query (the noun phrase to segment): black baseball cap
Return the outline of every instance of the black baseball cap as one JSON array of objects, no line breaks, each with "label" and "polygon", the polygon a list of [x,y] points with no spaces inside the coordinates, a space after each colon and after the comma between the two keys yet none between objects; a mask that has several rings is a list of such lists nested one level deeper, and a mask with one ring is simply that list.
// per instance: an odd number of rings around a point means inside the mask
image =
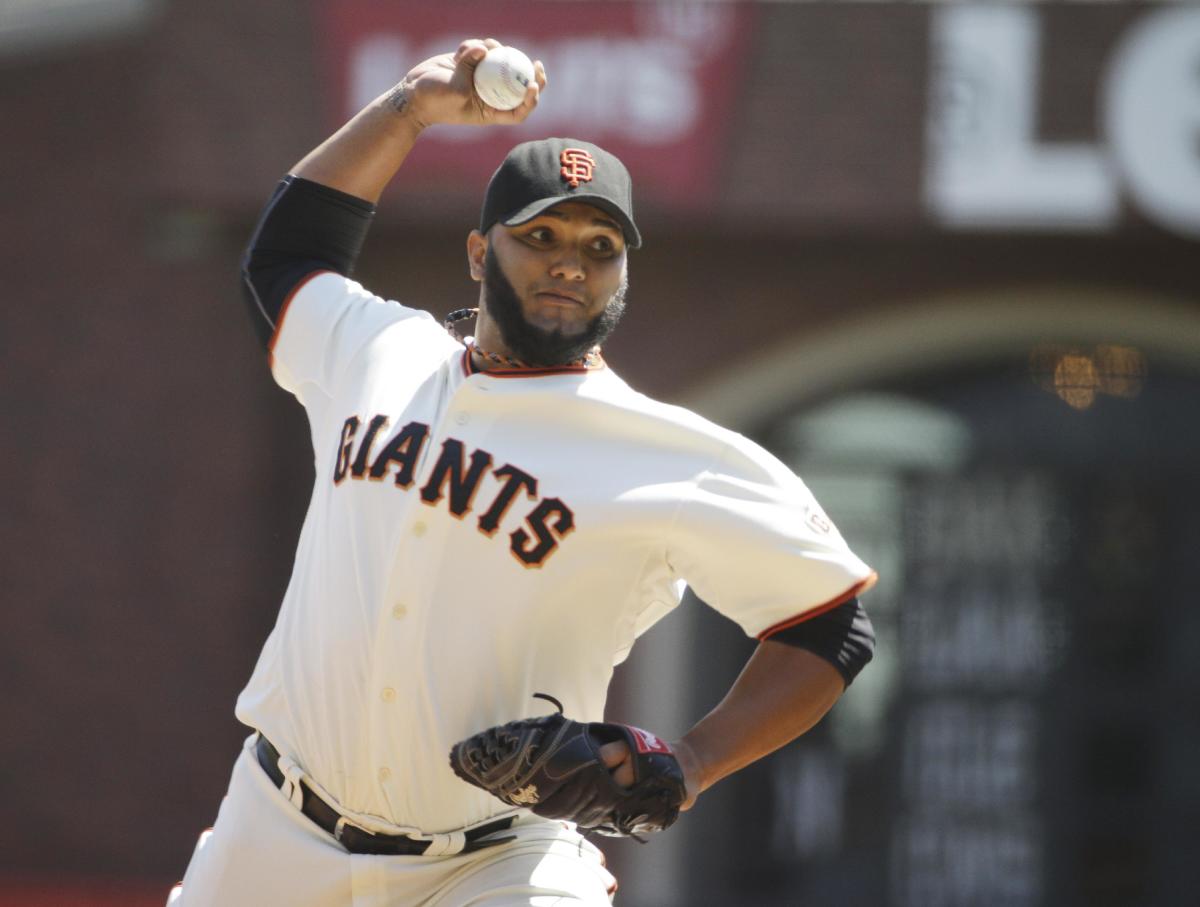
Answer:
[{"label": "black baseball cap", "polygon": [[485,234],[496,222],[511,227],[527,222],[551,207],[565,201],[578,201],[596,206],[611,215],[620,225],[628,248],[638,248],[642,240],[632,217],[632,192],[630,174],[617,157],[591,143],[571,138],[549,138],[520,144],[511,150],[490,180],[485,194],[479,230]]}]

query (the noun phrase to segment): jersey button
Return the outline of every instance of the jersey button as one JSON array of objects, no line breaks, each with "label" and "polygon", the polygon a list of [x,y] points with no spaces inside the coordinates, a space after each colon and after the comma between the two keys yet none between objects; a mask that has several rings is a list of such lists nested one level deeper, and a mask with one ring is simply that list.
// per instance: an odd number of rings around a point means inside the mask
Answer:
[{"label": "jersey button", "polygon": [[400,620],[406,617],[407,613],[407,607],[402,604],[397,604],[393,606],[391,613],[394,619]]},{"label": "jersey button", "polygon": [[381,693],[381,697],[384,702],[393,702],[396,697],[396,691],[392,688],[388,687],[383,689]]},{"label": "jersey button", "polygon": [[387,781],[391,776],[391,770],[385,766],[379,769],[377,775],[378,779],[381,783]]},{"label": "jersey button", "polygon": [[470,420],[470,415],[464,412],[460,412],[455,416],[455,420],[457,424],[462,425],[466,425]]},{"label": "jersey button", "polygon": [[424,535],[426,531],[426,524],[422,521],[417,521],[412,528],[412,534],[417,537],[420,537]]}]

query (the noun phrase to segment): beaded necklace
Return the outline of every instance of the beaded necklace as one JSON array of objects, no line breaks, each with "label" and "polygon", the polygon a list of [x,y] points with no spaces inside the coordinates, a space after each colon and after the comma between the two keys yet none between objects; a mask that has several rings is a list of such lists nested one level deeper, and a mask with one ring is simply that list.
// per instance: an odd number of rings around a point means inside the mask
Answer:
[{"label": "beaded necklace", "polygon": [[[451,336],[468,348],[468,354],[477,353],[486,360],[502,367],[517,369],[535,369],[542,368],[512,357],[504,356],[484,349],[471,337],[462,337],[457,328],[458,322],[477,316],[479,308],[463,308],[449,312],[444,321],[444,326]],[[601,362],[600,348],[596,346],[582,356],[562,365],[566,367],[578,366],[597,367]]]}]

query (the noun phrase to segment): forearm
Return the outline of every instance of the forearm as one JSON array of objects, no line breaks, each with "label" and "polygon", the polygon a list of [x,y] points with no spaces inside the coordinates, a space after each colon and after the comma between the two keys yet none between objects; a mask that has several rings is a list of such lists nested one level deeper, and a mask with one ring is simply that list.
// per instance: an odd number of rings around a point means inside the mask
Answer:
[{"label": "forearm", "polygon": [[375,100],[332,136],[302,159],[291,171],[294,175],[328,186],[374,204],[403,163],[425,126],[437,124],[483,125],[520,123],[532,112],[547,81],[543,65],[535,61],[535,80],[527,87],[524,101],[514,109],[501,111],[485,106],[474,90],[474,70],[489,49],[500,45],[493,39],[464,41],[455,53],[434,56],[413,67],[399,84]]},{"label": "forearm", "polygon": [[326,269],[350,276],[374,213],[374,204],[411,150],[422,127],[412,114],[407,84],[402,83],[370,104],[337,132],[303,158],[276,189],[260,219],[242,262],[242,287],[260,343],[269,350],[284,306],[294,287],[312,272]]},{"label": "forearm", "polygon": [[407,82],[403,82],[375,100],[329,138],[307,155],[291,170],[292,174],[363,199],[374,204],[404,162],[424,127],[414,114],[409,98],[410,88]]},{"label": "forearm", "polygon": [[720,780],[781,747],[810,729],[830,710],[843,692],[844,684],[841,674],[826,660],[804,649],[766,640],[760,644],[723,700],[674,745],[688,784],[688,808],[699,794]]},{"label": "forearm", "polygon": [[510,111],[497,111],[483,105],[473,89],[473,71],[488,49],[498,42],[469,39],[454,53],[434,56],[416,65],[398,85],[372,102],[337,132],[298,162],[267,205],[243,259],[242,284],[261,342],[269,349],[291,291],[308,275],[323,268],[350,276],[379,197],[408,155],[425,125],[440,123],[472,124],[519,123],[535,108],[540,90],[546,84],[544,67],[535,63],[536,84],[528,86],[524,103]]}]

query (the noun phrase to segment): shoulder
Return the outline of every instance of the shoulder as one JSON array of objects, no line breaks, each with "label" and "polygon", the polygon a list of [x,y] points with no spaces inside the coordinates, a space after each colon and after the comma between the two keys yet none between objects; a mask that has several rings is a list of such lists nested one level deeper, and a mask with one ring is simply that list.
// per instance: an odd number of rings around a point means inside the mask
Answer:
[{"label": "shoulder", "polygon": [[382,323],[414,318],[436,325],[435,319],[427,311],[376,295],[357,281],[335,272],[326,270],[314,272],[296,286],[287,302],[288,311],[299,306],[309,309],[324,310],[334,313],[338,310],[361,308],[371,311]]},{"label": "shoulder", "polygon": [[683,446],[701,456],[711,469],[732,469],[756,474],[763,478],[770,476],[781,479],[792,475],[791,471],[773,455],[751,439],[683,406],[663,402],[635,389],[610,369],[604,369],[586,382],[581,392],[594,397],[619,410],[622,417],[635,426],[641,424],[657,442]]},{"label": "shoulder", "polygon": [[400,333],[407,337],[419,335],[422,341],[442,345],[449,349],[459,346],[428,311],[376,295],[356,281],[334,272],[324,271],[314,274],[296,288],[288,302],[282,317],[279,332],[286,333],[287,329],[299,325],[335,346],[341,344],[353,349],[386,332],[394,334],[393,327],[402,325]]},{"label": "shoulder", "polygon": [[626,412],[631,416],[642,417],[704,435],[719,436],[731,433],[696,413],[681,406],[663,402],[635,389],[610,368],[604,368],[588,376],[588,380],[581,386],[581,394]]},{"label": "shoulder", "polygon": [[272,369],[279,384],[297,394],[303,385],[314,384],[330,395],[356,363],[360,366],[385,359],[418,360],[423,364],[443,359],[460,347],[429,313],[374,294],[358,283],[332,271],[319,271],[299,283],[285,303],[270,348]]}]

